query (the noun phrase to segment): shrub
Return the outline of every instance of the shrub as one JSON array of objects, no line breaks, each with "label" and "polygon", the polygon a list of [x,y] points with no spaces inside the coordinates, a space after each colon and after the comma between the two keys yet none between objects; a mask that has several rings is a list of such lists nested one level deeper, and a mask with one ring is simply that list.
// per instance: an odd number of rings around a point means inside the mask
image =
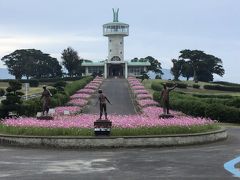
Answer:
[{"label": "shrub", "polygon": [[206,117],[208,117],[212,119],[218,120],[222,122],[238,122],[239,124],[240,118],[240,113],[239,109],[233,107],[229,107],[222,104],[208,104],[205,111],[206,115]]},{"label": "shrub", "polygon": [[157,91],[161,91],[163,88],[164,87],[160,84],[162,83],[156,82],[152,82],[151,87],[153,90]]},{"label": "shrub", "polygon": [[178,88],[187,88],[188,85],[185,83],[176,83]]},{"label": "shrub", "polygon": [[193,88],[198,89],[200,88],[200,85],[198,84],[193,84]]},{"label": "shrub", "polygon": [[215,85],[204,85],[204,89],[216,90],[225,91],[231,91],[236,92],[240,91],[240,86],[229,86]]},{"label": "shrub", "polygon": [[8,116],[10,112],[13,112],[17,114],[18,115],[21,108],[21,106],[22,102],[21,97],[23,94],[23,93],[19,91],[22,87],[22,84],[18,81],[9,81],[9,87],[5,90],[7,91],[6,95],[6,99],[2,100],[2,104],[1,109],[2,113],[6,116]]},{"label": "shrub", "polygon": [[[170,107],[173,109],[181,111],[186,114],[194,116],[206,117],[209,118],[223,122],[232,122],[239,123],[240,121],[240,109],[235,107],[229,107],[228,105],[224,105],[231,102],[234,104],[234,100],[232,99],[210,99],[212,98],[202,100],[199,98],[186,94],[182,94],[178,92],[172,92],[170,96]],[[154,92],[153,97],[154,100],[159,102],[160,98],[160,92]],[[235,101],[235,106],[236,106],[240,105],[238,104],[240,100],[237,97]]]},{"label": "shrub", "polygon": [[29,86],[32,87],[38,87],[39,85],[39,81],[37,80],[29,80]]},{"label": "shrub", "polygon": [[211,83],[216,84],[218,84],[228,86],[240,86],[240,84],[234,83],[223,81],[216,81]]},{"label": "shrub", "polygon": [[54,95],[58,92],[56,88],[50,88],[48,89],[52,95]]},{"label": "shrub", "polygon": [[192,94],[192,96],[200,98],[212,98],[227,99],[231,99],[235,96],[227,95],[221,95],[207,94]]},{"label": "shrub", "polygon": [[5,90],[1,88],[0,89],[0,97],[5,95]]},{"label": "shrub", "polygon": [[176,83],[170,82],[169,81],[165,83],[167,87],[173,87],[175,84]]},{"label": "shrub", "polygon": [[240,108],[240,98],[239,97],[235,97],[233,98],[228,100],[225,104],[228,106],[232,106],[238,108]]},{"label": "shrub", "polygon": [[156,79],[162,79],[160,75],[156,75],[155,78]]}]

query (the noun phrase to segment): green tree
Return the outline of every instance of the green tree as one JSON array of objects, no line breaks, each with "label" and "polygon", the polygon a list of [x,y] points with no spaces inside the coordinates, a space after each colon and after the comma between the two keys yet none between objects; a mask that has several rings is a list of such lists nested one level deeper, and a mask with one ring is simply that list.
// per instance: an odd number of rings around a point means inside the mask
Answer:
[{"label": "green tree", "polygon": [[222,66],[222,60],[212,55],[206,54],[204,61],[203,61],[199,64],[199,68],[197,72],[198,77],[199,81],[210,82],[208,81],[213,81],[213,74],[216,74],[220,76],[223,76],[225,71],[224,70]]},{"label": "green tree", "polygon": [[157,74],[161,74],[162,75],[163,74],[161,70],[162,69],[161,64],[159,61],[151,56],[146,56],[148,57],[144,58],[145,59],[151,64],[148,68],[148,71],[152,71],[156,73]]},{"label": "green tree", "polygon": [[149,77],[147,73],[148,72],[143,71],[141,74],[141,78],[140,76],[141,80],[141,82],[145,79],[149,79]]},{"label": "green tree", "polygon": [[19,91],[22,87],[22,84],[18,81],[9,81],[9,87],[5,90],[7,91],[6,95],[6,99],[4,100],[2,100],[1,112],[6,116],[10,115],[9,114],[9,112],[14,112],[18,114],[18,113],[21,109],[21,106],[22,102],[21,98],[23,94],[23,93]]},{"label": "green tree", "polygon": [[216,57],[212,55],[207,54],[202,51],[198,50],[189,50],[188,49],[180,51],[181,55],[179,57],[189,62],[189,65],[191,65],[193,72],[193,78],[195,82],[198,82],[198,80],[202,80],[207,81],[213,80],[213,74],[217,74],[221,76],[223,76],[224,72],[221,59]]},{"label": "green tree", "polygon": [[5,95],[5,90],[1,88],[0,89],[0,97]]},{"label": "green tree", "polygon": [[69,47],[68,48],[63,50],[62,55],[63,62],[62,62],[65,67],[68,71],[69,76],[72,77],[72,76],[81,74],[83,69],[82,69],[81,65],[83,60],[79,58],[77,51],[76,52],[73,48]]},{"label": "green tree", "polygon": [[183,63],[184,65],[184,60],[182,60],[172,59],[173,67],[171,68],[171,72],[174,77],[175,82],[176,81],[179,81],[179,78],[182,73]]},{"label": "green tree", "polygon": [[56,58],[53,58],[48,54],[43,53],[39,50],[33,49],[19,49],[21,50],[17,50],[10,54],[3,57],[1,60],[7,65],[9,73],[15,76],[16,79],[20,79],[24,76],[26,76],[28,80],[31,77],[37,78],[48,77],[57,77],[55,76],[61,77],[62,75],[62,68]]},{"label": "green tree", "polygon": [[188,82],[189,78],[193,77],[193,69],[190,63],[185,61],[184,62],[184,63],[182,67],[182,76],[186,78]]}]

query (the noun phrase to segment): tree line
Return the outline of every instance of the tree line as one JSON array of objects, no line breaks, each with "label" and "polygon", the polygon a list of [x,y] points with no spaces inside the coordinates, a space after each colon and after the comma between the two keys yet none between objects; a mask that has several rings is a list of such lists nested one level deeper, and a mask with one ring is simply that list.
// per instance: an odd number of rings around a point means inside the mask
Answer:
[{"label": "tree line", "polygon": [[[223,76],[225,72],[223,68],[222,61],[221,59],[210,54],[206,54],[204,51],[196,50],[192,50],[186,49],[181,51],[179,56],[178,59],[172,59],[173,67],[172,65],[171,71],[170,69],[172,75],[174,76],[174,80],[178,81],[180,76],[185,77],[188,81],[191,77],[196,82],[201,81],[208,82],[213,81],[214,77],[213,75],[216,74],[220,76]],[[161,64],[158,59],[155,58],[151,56],[148,56],[144,58],[134,58],[130,61],[133,62],[150,62],[150,66],[147,69],[147,71],[152,71],[156,73],[156,78],[160,79],[163,74],[161,70],[162,69]],[[143,72],[144,75],[147,72]]]},{"label": "tree line", "polygon": [[68,71],[67,75],[71,77],[76,76],[81,76],[83,71],[81,65],[84,60],[79,57],[77,51],[70,47],[69,47],[61,52],[62,66],[56,58],[52,57],[48,54],[42,52],[42,51],[34,49],[23,49],[17,50],[1,58],[1,59],[7,67],[10,74],[16,77],[14,79],[21,79],[24,77],[28,78],[26,79],[33,78],[39,79],[44,78],[61,77],[64,75],[63,70],[63,66]]},{"label": "tree line", "polygon": [[[5,56],[1,59],[7,67],[10,74],[16,77],[14,79],[21,79],[22,77],[39,79],[42,78],[61,77],[64,75],[63,70],[63,66],[68,71],[67,75],[71,77],[77,76],[81,76],[84,71],[82,65],[83,61],[90,62],[90,60],[86,60],[79,57],[78,53],[73,48],[69,47],[62,51],[61,55],[62,62],[62,66],[57,59],[52,57],[48,54],[42,52],[42,51],[34,49],[23,49],[17,50],[10,54]],[[223,68],[222,61],[221,59],[210,54],[206,54],[204,51],[198,50],[192,50],[187,49],[180,51],[179,59],[172,59],[173,67],[172,65],[171,72],[174,77],[174,80],[179,80],[179,76],[185,77],[188,81],[191,77],[195,82],[202,81],[208,82],[213,81],[214,77],[213,75],[216,74],[220,76],[223,76],[225,72]],[[161,64],[159,60],[151,56],[148,56],[144,58],[133,58],[130,62],[148,62],[151,64],[147,68],[147,72],[141,72],[144,76],[148,71],[152,71],[156,73],[156,78],[161,78],[161,74],[163,76]]]}]

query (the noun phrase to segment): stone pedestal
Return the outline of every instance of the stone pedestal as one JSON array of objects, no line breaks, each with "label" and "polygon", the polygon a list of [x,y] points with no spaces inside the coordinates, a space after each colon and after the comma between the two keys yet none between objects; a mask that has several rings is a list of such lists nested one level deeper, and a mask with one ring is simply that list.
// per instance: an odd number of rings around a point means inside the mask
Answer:
[{"label": "stone pedestal", "polygon": [[53,116],[49,116],[45,115],[47,116],[41,116],[37,117],[37,119],[42,120],[53,120],[54,119]]},{"label": "stone pedestal", "polygon": [[165,119],[167,118],[171,118],[175,117],[171,114],[162,114],[158,116],[160,117],[159,118]]},{"label": "stone pedestal", "polygon": [[94,123],[94,130],[95,136],[109,136],[111,131],[112,122],[108,120],[96,120]]}]

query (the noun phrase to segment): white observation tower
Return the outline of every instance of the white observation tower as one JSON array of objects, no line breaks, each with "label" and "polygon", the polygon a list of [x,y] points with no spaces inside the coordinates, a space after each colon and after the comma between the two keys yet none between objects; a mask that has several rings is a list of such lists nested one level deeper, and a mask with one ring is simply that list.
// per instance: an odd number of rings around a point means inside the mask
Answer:
[{"label": "white observation tower", "polygon": [[118,8],[116,12],[113,8],[113,22],[108,23],[103,25],[103,35],[108,37],[108,54],[107,63],[105,63],[104,69],[105,75],[104,73],[105,78],[110,77],[116,76],[120,77],[127,76],[127,63],[125,63],[124,58],[124,36],[128,36],[129,34],[129,25],[118,21],[118,13],[119,9]]}]

